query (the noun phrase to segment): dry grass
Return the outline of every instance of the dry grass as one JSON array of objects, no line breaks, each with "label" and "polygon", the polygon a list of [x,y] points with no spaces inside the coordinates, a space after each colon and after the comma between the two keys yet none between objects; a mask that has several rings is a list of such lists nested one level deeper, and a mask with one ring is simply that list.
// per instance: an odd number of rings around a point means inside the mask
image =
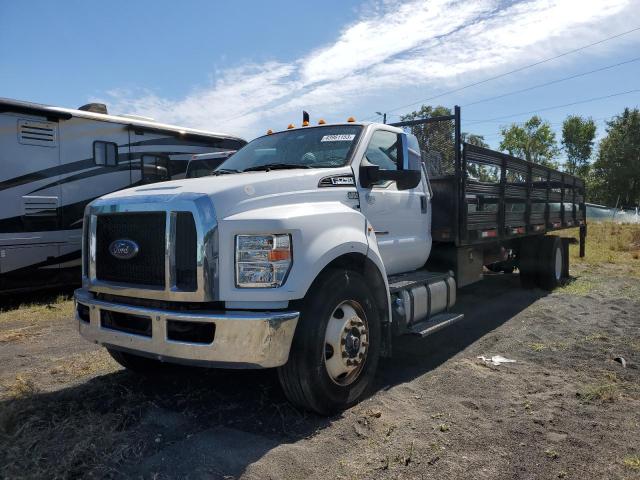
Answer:
[{"label": "dry grass", "polygon": [[[624,265],[629,267],[629,274],[640,277],[640,224],[621,224],[610,222],[589,223],[586,246],[586,258],[579,258],[579,246],[573,244],[570,248],[571,262],[577,264],[585,264],[591,266],[606,264]],[[579,229],[564,230],[563,235],[579,239]]]},{"label": "dry grass", "polygon": [[610,338],[606,335],[602,333],[597,332],[584,337],[584,341],[587,342],[608,342]]},{"label": "dry grass", "polygon": [[25,376],[21,374],[17,374],[13,382],[7,385],[3,385],[5,390],[5,395],[14,398],[21,398],[33,395],[39,392],[39,388],[35,384],[32,379]]},{"label": "dry grass", "polygon": [[589,385],[578,392],[577,395],[583,403],[593,403],[597,402],[602,403],[612,403],[619,399],[620,395],[620,391],[617,385],[613,383]]},{"label": "dry grass", "polygon": [[62,394],[39,394],[27,393],[22,397],[6,403],[0,411],[0,442],[6,462],[0,466],[0,478],[71,478],[102,477],[113,475],[112,467],[100,464],[100,459],[109,459],[115,463],[119,460],[139,457],[146,446],[144,439],[133,436],[124,431],[129,424],[138,422],[142,412],[137,406],[135,395],[130,395],[131,402],[120,403],[118,410],[111,408],[110,404],[119,401],[112,395],[105,394],[104,385],[98,390],[84,391],[85,395],[70,396]]},{"label": "dry grass", "polygon": [[539,352],[544,350],[548,347],[545,344],[541,343],[533,343],[529,345],[532,351]]},{"label": "dry grass", "polygon": [[31,323],[50,320],[58,320],[61,318],[70,318],[73,314],[73,302],[68,295],[59,295],[40,302],[19,303],[11,304],[7,301],[0,309],[0,324],[12,322],[13,323]]},{"label": "dry grass", "polygon": [[0,333],[0,343],[7,343],[19,341],[27,339],[39,334],[34,330],[33,326],[26,326],[28,327],[23,327],[5,331]]},{"label": "dry grass", "polygon": [[640,455],[635,455],[631,456],[628,456],[624,458],[623,463],[627,468],[634,470],[640,470]]},{"label": "dry grass", "polygon": [[546,449],[544,452],[547,457],[551,459],[555,459],[559,458],[559,454],[556,450],[550,449]]},{"label": "dry grass", "polygon": [[595,286],[594,282],[584,277],[580,277],[570,282],[558,289],[560,292],[569,294],[574,295],[582,296],[586,295],[590,293],[594,290]]},{"label": "dry grass", "polygon": [[106,373],[114,371],[118,368],[116,364],[106,352],[107,351],[101,350],[78,354],[58,361],[50,368],[49,373],[58,377],[62,377],[59,379],[66,382],[98,373]]}]

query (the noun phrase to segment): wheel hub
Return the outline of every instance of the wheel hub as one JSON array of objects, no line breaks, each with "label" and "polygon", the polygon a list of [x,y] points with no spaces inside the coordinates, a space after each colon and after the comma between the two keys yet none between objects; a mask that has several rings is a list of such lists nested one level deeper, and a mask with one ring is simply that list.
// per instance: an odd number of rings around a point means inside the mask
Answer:
[{"label": "wheel hub", "polygon": [[362,308],[356,301],[344,301],[334,310],[328,323],[325,338],[325,351],[324,355],[325,365],[330,378],[336,383],[342,385],[347,385],[354,382],[358,377],[366,361],[368,342],[368,325]]},{"label": "wheel hub", "polygon": [[356,357],[360,350],[361,342],[360,337],[360,333],[357,329],[353,329],[345,336],[345,349],[349,357],[352,358]]}]

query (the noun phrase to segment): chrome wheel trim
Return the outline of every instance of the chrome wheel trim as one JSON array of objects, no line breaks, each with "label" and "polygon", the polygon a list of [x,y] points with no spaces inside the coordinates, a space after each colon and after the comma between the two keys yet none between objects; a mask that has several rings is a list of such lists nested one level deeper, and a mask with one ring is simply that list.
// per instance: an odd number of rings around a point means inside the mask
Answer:
[{"label": "chrome wheel trim", "polygon": [[324,352],[323,356],[325,368],[330,379],[336,384],[342,386],[348,386],[357,380],[366,362],[369,343],[369,335],[368,324],[364,310],[357,301],[348,300],[341,303],[333,310],[326,328]]}]

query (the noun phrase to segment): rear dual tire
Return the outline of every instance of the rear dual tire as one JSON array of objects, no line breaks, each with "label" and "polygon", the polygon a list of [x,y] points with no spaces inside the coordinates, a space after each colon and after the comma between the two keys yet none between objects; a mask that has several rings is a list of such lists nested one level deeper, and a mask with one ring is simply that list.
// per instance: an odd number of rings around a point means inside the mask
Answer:
[{"label": "rear dual tire", "polygon": [[533,288],[537,286],[545,290],[550,291],[563,284],[568,277],[568,260],[566,257],[566,252],[561,239],[556,236],[544,236],[524,239],[519,251],[519,266],[521,282],[522,286],[526,288]]},{"label": "rear dual tire", "polygon": [[541,270],[538,279],[538,283],[541,288],[550,291],[563,284],[568,276],[568,272],[564,273],[564,254],[561,238],[554,236],[543,237],[540,253],[541,261]]}]

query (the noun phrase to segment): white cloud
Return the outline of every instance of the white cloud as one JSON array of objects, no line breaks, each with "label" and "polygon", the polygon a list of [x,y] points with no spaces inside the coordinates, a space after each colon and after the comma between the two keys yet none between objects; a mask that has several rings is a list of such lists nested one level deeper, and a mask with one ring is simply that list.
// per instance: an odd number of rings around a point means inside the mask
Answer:
[{"label": "white cloud", "polygon": [[470,2],[461,2],[453,0],[434,0],[428,1],[402,3],[394,2],[388,5],[385,13],[376,17],[366,18],[345,29],[334,44],[314,52],[302,61],[301,70],[301,77],[306,84],[322,81],[339,79],[352,73],[381,63],[396,55],[406,52],[434,38],[446,36],[496,7],[497,0],[478,0]]},{"label": "white cloud", "polygon": [[[251,65],[223,71],[210,86],[197,89],[180,99],[166,99],[153,92],[112,90],[105,95],[111,111],[151,116],[159,120],[186,126],[240,134],[251,138],[270,126],[283,125],[298,117],[302,108],[318,111],[343,113],[361,103],[365,97],[384,94],[392,100],[394,92],[408,86],[423,86],[431,92],[471,81],[571,49],[632,27],[635,0],[523,0],[509,3],[499,0],[414,0],[410,1],[388,0],[381,3],[371,0],[363,11],[359,20],[345,28],[333,43],[319,48],[300,59]],[[388,109],[397,105],[388,100]]]}]

